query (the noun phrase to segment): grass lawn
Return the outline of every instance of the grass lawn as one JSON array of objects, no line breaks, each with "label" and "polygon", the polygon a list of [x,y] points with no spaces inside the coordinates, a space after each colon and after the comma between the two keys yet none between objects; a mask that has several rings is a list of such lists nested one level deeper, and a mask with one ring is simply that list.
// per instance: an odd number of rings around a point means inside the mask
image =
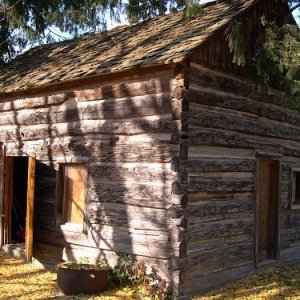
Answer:
[{"label": "grass lawn", "polygon": [[[90,299],[94,300],[107,299],[125,300],[134,299],[147,299],[138,288],[125,288],[108,291],[100,296],[64,296],[57,287],[56,282],[56,273],[48,271],[40,270],[33,266],[22,261],[8,256],[0,251],[0,299],[46,299]],[[230,284],[222,288],[206,294],[192,298],[198,300],[209,299],[207,300],[240,299],[300,299],[300,266],[279,269],[277,268],[268,270],[262,274],[249,276],[242,280]]]}]

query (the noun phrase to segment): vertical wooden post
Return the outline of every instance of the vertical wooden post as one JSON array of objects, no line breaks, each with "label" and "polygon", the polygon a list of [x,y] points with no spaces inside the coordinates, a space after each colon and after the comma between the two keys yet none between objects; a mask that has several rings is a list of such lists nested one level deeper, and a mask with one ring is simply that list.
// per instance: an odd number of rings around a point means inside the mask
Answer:
[{"label": "vertical wooden post", "polygon": [[4,227],[4,240],[3,244],[7,244],[11,242],[11,212],[12,206],[13,186],[13,182],[12,178],[13,174],[13,161],[14,163],[13,157],[9,157],[5,156],[4,165],[4,187],[3,185],[4,193],[4,221],[3,219]]},{"label": "vertical wooden post", "polygon": [[35,157],[29,157],[28,166],[28,173],[27,194],[27,198],[26,219],[26,233],[25,238],[26,236],[25,245],[25,250],[27,261],[30,262],[32,261],[33,243],[33,221],[34,201],[35,179],[35,164],[36,162]]},{"label": "vertical wooden post", "polygon": [[1,142],[0,147],[0,170],[1,174],[0,189],[0,250],[4,244],[4,186],[5,170],[4,166],[5,156],[5,147]]}]

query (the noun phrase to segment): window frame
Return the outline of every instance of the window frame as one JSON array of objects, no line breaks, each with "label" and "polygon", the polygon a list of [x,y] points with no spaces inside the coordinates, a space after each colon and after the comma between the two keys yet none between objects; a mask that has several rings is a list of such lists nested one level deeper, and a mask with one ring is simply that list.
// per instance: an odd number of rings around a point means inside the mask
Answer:
[{"label": "window frame", "polygon": [[[296,195],[297,177],[296,173],[300,177],[300,167],[294,167],[292,168],[291,169],[291,190],[290,205],[290,209],[300,209],[300,196],[297,202],[296,201]],[[300,180],[300,178],[298,179]],[[299,188],[300,190],[300,187]]]},{"label": "window frame", "polygon": [[[88,171],[88,166],[87,162],[80,161],[72,162],[65,161],[63,162],[57,162],[57,178],[56,182],[57,182],[56,194],[57,198],[56,213],[56,227],[57,227],[63,230],[81,233],[87,233],[87,217],[86,213],[87,207],[87,193]],[[84,166],[86,173],[84,183],[84,195],[83,204],[84,208],[82,224],[78,224],[67,222],[65,219],[65,210],[66,206],[65,199],[65,167],[68,166],[79,166],[77,165]]]}]

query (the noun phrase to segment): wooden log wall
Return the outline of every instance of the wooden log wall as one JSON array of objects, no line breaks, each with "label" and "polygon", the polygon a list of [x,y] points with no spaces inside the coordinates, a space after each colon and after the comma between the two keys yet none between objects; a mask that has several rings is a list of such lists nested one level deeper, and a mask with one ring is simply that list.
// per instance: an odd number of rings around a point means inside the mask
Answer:
[{"label": "wooden log wall", "polygon": [[[157,266],[170,281],[178,282],[172,271],[172,262],[177,260],[182,250],[181,241],[177,239],[176,233],[184,220],[174,212],[184,205],[184,197],[171,192],[178,179],[176,164],[180,154],[179,137],[179,103],[171,97],[171,93],[178,85],[173,69],[141,76],[137,79],[119,79],[109,84],[88,87],[77,90],[58,91],[57,93],[45,94],[19,99],[3,100],[0,104],[0,139],[7,146],[7,155],[35,155],[37,160],[35,200],[34,256],[43,256],[48,262],[62,258],[63,248],[66,258],[93,255],[110,255],[111,251],[126,252]],[[56,195],[58,162],[87,162],[88,174],[86,209],[89,226],[87,233],[78,233],[56,228],[56,216],[57,202]]]},{"label": "wooden log wall", "polygon": [[[300,246],[300,210],[290,209],[291,185],[291,167],[300,167],[300,116],[298,112],[281,107],[281,94],[276,91],[267,92],[262,88],[233,76],[207,68],[192,61],[186,71],[186,88],[182,92],[182,99],[188,108],[182,112],[181,153],[178,171],[182,174],[180,189],[185,192],[187,206],[182,215],[188,220],[187,225],[181,236],[186,245],[184,257],[179,263],[182,268],[182,292],[187,296],[248,274],[254,269],[255,233],[256,178],[257,174],[256,158],[258,153],[275,155],[281,160],[280,197],[280,229],[281,249]],[[282,260],[287,258],[282,256]]]}]

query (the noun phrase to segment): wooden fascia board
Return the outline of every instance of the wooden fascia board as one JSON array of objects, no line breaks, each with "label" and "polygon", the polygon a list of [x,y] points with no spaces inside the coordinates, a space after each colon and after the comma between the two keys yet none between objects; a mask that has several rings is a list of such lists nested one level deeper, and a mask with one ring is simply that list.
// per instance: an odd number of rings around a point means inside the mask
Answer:
[{"label": "wooden fascia board", "polygon": [[0,101],[4,99],[7,100],[14,99],[19,97],[34,96],[42,94],[60,91],[65,90],[63,91],[69,90],[93,86],[93,85],[106,84],[115,81],[120,80],[133,79],[131,80],[137,79],[142,76],[161,72],[170,70],[170,71],[174,70],[177,63],[170,63],[168,64],[162,64],[143,67],[131,69],[124,70],[119,72],[107,73],[103,73],[87,77],[82,78],[78,78],[66,81],[49,84],[42,86],[38,86],[26,89],[21,90],[17,90],[9,92],[0,92]]}]

